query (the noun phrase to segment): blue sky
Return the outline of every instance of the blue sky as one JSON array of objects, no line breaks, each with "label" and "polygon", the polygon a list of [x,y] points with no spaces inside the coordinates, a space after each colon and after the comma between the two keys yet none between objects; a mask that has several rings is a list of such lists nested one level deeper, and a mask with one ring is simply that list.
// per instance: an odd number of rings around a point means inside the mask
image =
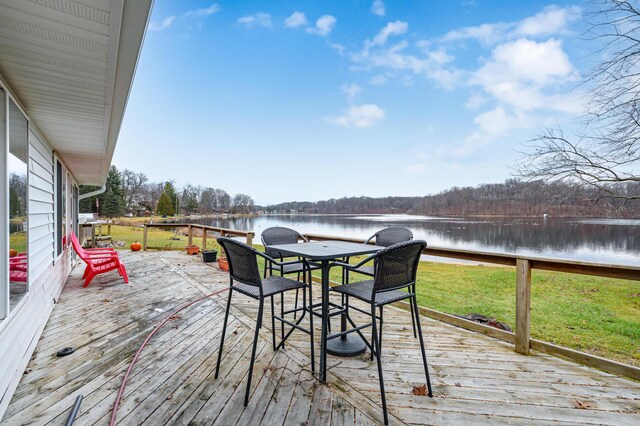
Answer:
[{"label": "blue sky", "polygon": [[523,144],[549,125],[572,129],[583,110],[578,83],[589,69],[593,47],[581,37],[586,6],[580,2],[514,1],[408,1],[335,0],[271,2],[265,1],[221,1],[217,2],[156,0],[142,51],[114,159],[116,166],[146,173],[152,182],[174,179],[178,186],[188,183],[250,194],[258,204],[358,196],[427,195],[452,187],[498,182],[510,177],[510,167],[524,148]]}]

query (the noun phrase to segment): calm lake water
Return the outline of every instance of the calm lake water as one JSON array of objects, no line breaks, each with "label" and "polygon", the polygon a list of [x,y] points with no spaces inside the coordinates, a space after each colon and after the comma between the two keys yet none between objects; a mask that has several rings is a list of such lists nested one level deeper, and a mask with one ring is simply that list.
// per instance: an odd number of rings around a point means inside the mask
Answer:
[{"label": "calm lake water", "polygon": [[259,243],[262,230],[272,226],[283,226],[295,229],[301,233],[312,233],[325,235],[342,236],[365,239],[380,229],[392,225],[401,225],[411,229],[416,239],[425,239],[430,246],[475,250],[502,253],[518,253],[532,256],[560,258],[617,264],[640,265],[640,220],[579,219],[561,218],[493,218],[489,219],[467,218],[450,218],[404,215],[263,215],[254,217],[192,219],[188,221],[219,227],[254,231],[257,235],[255,241]]}]

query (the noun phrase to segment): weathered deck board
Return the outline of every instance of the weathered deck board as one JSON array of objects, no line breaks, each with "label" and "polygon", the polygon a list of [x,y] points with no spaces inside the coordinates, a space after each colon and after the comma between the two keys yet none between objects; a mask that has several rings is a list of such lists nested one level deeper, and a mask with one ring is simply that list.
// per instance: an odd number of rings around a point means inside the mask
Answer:
[{"label": "weathered deck board", "polygon": [[[320,385],[310,371],[310,341],[307,335],[295,332],[286,348],[274,353],[271,346],[269,302],[265,304],[265,320],[260,335],[249,405],[243,406],[248,363],[258,303],[242,296],[234,297],[219,379],[213,379],[226,297],[224,293],[184,310],[155,336],[132,372],[118,415],[120,424],[257,424],[362,425],[382,422],[376,364],[366,354],[348,359],[329,357],[328,384]],[[383,347],[383,368],[391,424],[627,424],[640,424],[640,384],[544,354],[518,355],[504,342],[428,319],[422,319],[435,398],[412,396],[412,388],[425,382],[417,341],[412,336],[409,312],[389,307],[385,312]],[[129,271],[130,285],[124,285],[116,273],[98,276],[87,289],[82,288],[82,267],[75,268],[54,310],[26,373],[1,423],[63,424],[77,394],[85,395],[75,424],[106,424],[125,370],[138,346],[154,326],[179,305],[228,286],[228,275],[194,257],[177,252],[147,253],[121,253]],[[56,350],[73,345],[77,351],[67,358],[55,358]],[[319,355],[319,321],[315,321],[315,350]],[[281,309],[277,299],[275,309]]]}]

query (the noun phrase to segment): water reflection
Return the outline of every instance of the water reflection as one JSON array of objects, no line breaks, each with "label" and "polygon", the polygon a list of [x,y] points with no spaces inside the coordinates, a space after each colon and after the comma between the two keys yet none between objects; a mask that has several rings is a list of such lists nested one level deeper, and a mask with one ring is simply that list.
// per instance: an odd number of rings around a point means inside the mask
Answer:
[{"label": "water reflection", "polygon": [[497,219],[441,218],[401,215],[350,216],[346,215],[265,215],[254,217],[224,218],[211,218],[189,221],[220,227],[256,231],[256,241],[260,241],[260,234],[262,230],[272,226],[286,226],[303,233],[343,236],[365,239],[383,227],[390,225],[400,225],[408,227],[414,232],[415,238],[425,239],[433,246],[505,253],[519,253],[534,256],[564,258],[608,263],[637,265],[640,261],[640,220],[595,220],[552,218],[531,218],[523,219],[501,218]]}]

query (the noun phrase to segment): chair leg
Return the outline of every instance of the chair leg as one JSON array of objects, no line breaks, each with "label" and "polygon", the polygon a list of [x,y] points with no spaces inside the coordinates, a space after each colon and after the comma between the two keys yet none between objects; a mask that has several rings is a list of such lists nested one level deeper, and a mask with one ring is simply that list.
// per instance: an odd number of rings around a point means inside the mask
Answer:
[{"label": "chair leg", "polygon": [[274,303],[274,299],[273,295],[269,298],[271,299],[272,327],[272,341],[274,353],[276,351],[276,347],[275,328],[275,314]]},{"label": "chair leg", "polygon": [[124,264],[121,264],[120,267],[121,268],[120,271],[125,283],[127,283],[129,282],[128,275],[125,268]]},{"label": "chair leg", "polygon": [[[313,318],[314,314],[310,311],[310,318],[309,316],[310,325],[309,329],[310,335],[310,348],[311,364],[311,368],[312,372],[315,372],[314,349],[314,339]],[[307,308],[306,297],[306,288],[303,288],[303,310],[304,308],[303,315]],[[311,285],[309,285],[309,297],[310,307],[312,305],[311,294]]]},{"label": "chair leg", "polygon": [[85,278],[85,284],[82,286],[86,288],[90,283],[95,276],[99,274],[94,270],[92,268],[87,274]]},{"label": "chair leg", "polygon": [[[412,321],[412,325],[414,338],[417,338],[416,325],[415,319],[414,308],[413,303],[410,303],[410,309]],[[415,284],[414,284],[411,290],[414,295],[416,294]]]},{"label": "chair leg", "polygon": [[380,351],[380,346],[378,338],[378,334],[376,328],[376,324],[375,307],[372,303],[371,310],[372,324],[373,334],[373,348],[372,353],[375,352],[378,370],[379,381],[381,394],[381,398],[384,418],[384,424],[388,426],[388,419],[386,401],[386,397],[385,393]]},{"label": "chair leg", "polygon": [[[373,343],[376,336],[376,327],[372,327],[371,334],[372,332],[371,341],[372,341],[371,354],[370,360],[373,361],[374,359],[375,346]],[[372,317],[372,321],[375,325],[376,320],[375,313],[375,307],[373,310],[374,315]]]},{"label": "chair leg", "polygon": [[[260,326],[261,320],[259,320],[259,322],[256,326],[253,345],[250,363],[247,381],[244,403],[245,408],[248,404],[252,375],[254,364],[257,346]],[[258,318],[260,319],[262,318],[264,299],[260,299],[259,304]]]},{"label": "chair leg", "polygon": [[232,293],[232,289],[230,287],[228,298],[223,325],[223,329],[222,331],[221,338],[216,366],[215,376],[216,380],[218,377],[223,348],[224,341],[226,329],[231,302]]},{"label": "chair leg", "polygon": [[412,323],[413,335],[415,339],[417,336],[416,326],[414,308],[413,303],[411,303],[410,306],[411,317]]},{"label": "chair leg", "polygon": [[379,336],[379,341],[378,339],[379,345],[379,350],[381,355],[382,338],[383,318],[383,306],[380,306],[379,309],[380,317]]},{"label": "chair leg", "polygon": [[432,391],[426,356],[424,345],[424,343],[418,311],[417,299],[414,295],[411,299],[414,307],[415,308],[417,329],[420,343],[421,351],[422,358],[427,382],[428,394],[429,398],[433,396]]},{"label": "chair leg", "polygon": [[[297,319],[297,315],[298,303],[299,290],[297,288],[296,291],[295,299],[294,312],[294,320]],[[298,272],[298,282],[300,279],[300,275]]]},{"label": "chair leg", "polygon": [[[280,317],[284,319],[284,293],[280,293],[281,299],[280,307],[281,315]],[[281,326],[281,332],[282,346],[284,349],[284,334],[285,336],[284,322],[280,320]],[[297,303],[297,289],[296,291],[296,305]]]}]

